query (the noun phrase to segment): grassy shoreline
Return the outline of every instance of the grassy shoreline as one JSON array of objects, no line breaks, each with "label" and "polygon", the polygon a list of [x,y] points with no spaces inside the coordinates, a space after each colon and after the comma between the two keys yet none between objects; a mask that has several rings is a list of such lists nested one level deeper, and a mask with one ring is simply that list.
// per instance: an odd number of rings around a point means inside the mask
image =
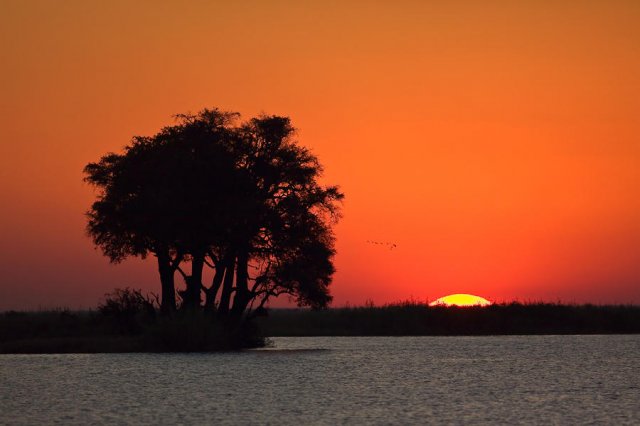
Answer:
[{"label": "grassy shoreline", "polygon": [[211,317],[200,312],[192,313],[180,313],[171,318],[166,318],[156,315],[140,314],[120,316],[106,316],[96,311],[77,311],[57,310],[36,312],[6,312],[0,314],[0,353],[117,353],[140,352],[205,352],[238,350],[265,346],[266,341],[255,324],[249,323],[239,327],[225,327],[213,321]]},{"label": "grassy shoreline", "polygon": [[640,306],[626,305],[607,306],[550,304],[498,304],[488,307],[456,308],[432,307],[418,303],[401,303],[377,307],[372,306],[340,308],[315,311],[304,309],[270,309],[267,317],[260,317],[247,329],[231,333],[213,323],[207,316],[184,317],[167,321],[159,318],[127,318],[126,322],[105,317],[94,311],[71,312],[66,310],[42,312],[0,312],[0,353],[97,353],[120,352],[186,352],[236,350],[264,346],[264,336],[378,336],[533,335],[558,334],[640,334]]},{"label": "grassy shoreline", "polygon": [[267,318],[258,322],[266,336],[388,336],[417,335],[434,336],[465,335],[526,335],[551,334],[640,334],[640,306],[626,305],[574,305],[539,303],[529,304],[497,304],[487,307],[472,307],[462,308],[432,307],[418,303],[404,303],[377,307],[338,308],[321,311],[274,309]]}]

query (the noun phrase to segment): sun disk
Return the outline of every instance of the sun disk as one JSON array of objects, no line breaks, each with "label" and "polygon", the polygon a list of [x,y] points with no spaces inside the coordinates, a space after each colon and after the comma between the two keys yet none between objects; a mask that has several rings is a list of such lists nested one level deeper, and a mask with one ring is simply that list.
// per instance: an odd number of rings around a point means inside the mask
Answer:
[{"label": "sun disk", "polygon": [[430,303],[429,306],[456,306],[460,307],[481,306],[488,306],[493,303],[488,300],[481,297],[469,294],[454,294],[442,297]]}]

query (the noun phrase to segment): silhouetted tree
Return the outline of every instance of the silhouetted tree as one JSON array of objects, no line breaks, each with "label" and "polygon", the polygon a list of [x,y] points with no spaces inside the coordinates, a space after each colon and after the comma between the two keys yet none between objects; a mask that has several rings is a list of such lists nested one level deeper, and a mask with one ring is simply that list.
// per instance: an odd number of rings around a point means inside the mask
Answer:
[{"label": "silhouetted tree", "polygon": [[203,112],[197,122],[186,116],[180,116],[178,125],[165,128],[153,137],[135,137],[123,154],[107,154],[97,163],[91,163],[85,167],[86,180],[102,190],[88,213],[88,232],[95,242],[112,261],[117,263],[129,256],[145,257],[150,253],[156,256],[162,288],[162,310],[166,313],[175,309],[175,294],[174,275],[177,270],[186,278],[187,288],[183,296],[186,307],[198,304],[200,289],[194,289],[196,279],[189,279],[179,265],[190,256],[195,258],[195,265],[202,258],[195,256],[208,246],[207,234],[217,234],[220,230],[210,231],[213,226],[225,226],[215,212],[222,212],[221,206],[216,204],[224,194],[231,193],[229,185],[233,180],[234,163],[224,148],[230,144],[225,140],[233,136],[229,128],[236,116],[214,110]]},{"label": "silhouetted tree", "polygon": [[[334,252],[331,225],[338,217],[337,203],[343,196],[335,186],[321,186],[317,181],[322,171],[316,157],[294,140],[294,130],[287,117],[262,116],[237,125],[238,114],[214,110],[203,111],[196,115],[179,115],[177,124],[163,129],[154,137],[135,137],[123,154],[108,154],[99,161],[85,166],[86,180],[101,190],[88,213],[88,232],[94,242],[112,262],[119,262],[130,256],[156,255],[162,289],[162,311],[169,312],[176,308],[174,277],[176,270],[185,278],[186,288],[181,294],[185,308],[194,309],[201,305],[201,289],[205,292],[204,310],[217,313],[220,318],[242,318],[253,306],[262,308],[270,297],[285,294],[295,297],[300,305],[322,307],[331,301],[328,289],[334,269],[332,263]],[[202,280],[205,264],[215,269],[212,285],[205,286]],[[180,266],[189,261],[192,269],[188,275]]]},{"label": "silhouetted tree", "polygon": [[[316,181],[323,171],[316,158],[307,149],[296,144],[293,138],[294,130],[287,117],[260,117],[251,120],[240,128],[243,152],[240,156],[242,165],[251,178],[250,190],[254,192],[246,199],[252,201],[241,225],[243,231],[234,234],[239,240],[233,245],[237,251],[237,269],[236,292],[231,311],[233,316],[241,316],[251,302],[257,301],[260,309],[270,297],[285,294],[294,296],[299,304],[318,308],[326,306],[331,300],[328,289],[334,269],[331,260],[334,254],[333,241],[330,224],[339,217],[335,202],[343,197],[336,186],[323,187]],[[256,262],[254,275],[248,273],[249,261]],[[220,304],[219,313],[224,313],[225,307]]]}]

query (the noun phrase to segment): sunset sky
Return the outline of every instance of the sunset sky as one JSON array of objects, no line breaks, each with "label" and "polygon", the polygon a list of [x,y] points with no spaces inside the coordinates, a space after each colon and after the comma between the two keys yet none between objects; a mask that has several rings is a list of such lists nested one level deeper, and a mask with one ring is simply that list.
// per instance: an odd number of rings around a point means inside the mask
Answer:
[{"label": "sunset sky", "polygon": [[[346,195],[342,220],[337,227],[337,271],[332,288],[336,307],[371,300],[378,304],[406,299],[431,300],[452,293],[473,293],[495,301],[549,301],[640,304],[640,3],[636,1],[424,1],[350,2],[76,1],[0,1],[0,310],[95,306],[105,292],[124,285],[159,292],[155,262],[134,259],[114,266],[95,249],[85,233],[85,213],[96,194],[82,179],[83,166],[110,151],[120,151],[134,135],[149,135],[172,123],[172,115],[212,107],[238,111],[248,118],[261,112],[291,116],[301,143],[311,148],[325,167],[325,182],[339,184]],[[395,242],[393,250],[366,241]]]}]

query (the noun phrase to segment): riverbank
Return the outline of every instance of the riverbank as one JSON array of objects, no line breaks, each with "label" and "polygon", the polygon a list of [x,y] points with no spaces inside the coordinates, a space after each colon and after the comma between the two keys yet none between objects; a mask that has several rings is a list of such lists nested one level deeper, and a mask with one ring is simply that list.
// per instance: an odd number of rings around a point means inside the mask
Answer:
[{"label": "riverbank", "polygon": [[372,306],[341,308],[314,311],[306,309],[273,309],[243,329],[231,332],[218,325],[205,315],[183,316],[169,320],[158,317],[108,318],[95,311],[71,312],[67,310],[40,312],[6,312],[0,314],[0,353],[90,353],[113,352],[178,352],[234,350],[265,346],[265,336],[409,336],[582,334],[640,334],[640,306],[623,305],[613,306],[549,304],[498,304],[487,307],[456,308],[452,307],[432,307],[419,303],[400,303],[376,307]]},{"label": "riverbank", "polygon": [[85,311],[73,312],[66,310],[37,312],[7,312],[0,314],[0,353],[115,353],[138,352],[204,352],[238,350],[261,347],[267,343],[254,323],[247,324],[240,328],[223,327],[219,324],[214,323],[210,317],[201,313],[189,314],[178,314],[172,318],[163,318],[156,315],[138,314],[134,316],[116,317],[105,316],[96,311]]},{"label": "riverbank", "polygon": [[540,303],[522,304],[518,303],[496,304],[486,307],[430,307],[425,304],[409,302],[389,305],[330,309],[322,311],[291,309],[272,310],[268,317],[261,319],[259,324],[266,336],[347,336],[478,335],[594,334],[640,334],[640,306],[626,305],[575,305]]}]

